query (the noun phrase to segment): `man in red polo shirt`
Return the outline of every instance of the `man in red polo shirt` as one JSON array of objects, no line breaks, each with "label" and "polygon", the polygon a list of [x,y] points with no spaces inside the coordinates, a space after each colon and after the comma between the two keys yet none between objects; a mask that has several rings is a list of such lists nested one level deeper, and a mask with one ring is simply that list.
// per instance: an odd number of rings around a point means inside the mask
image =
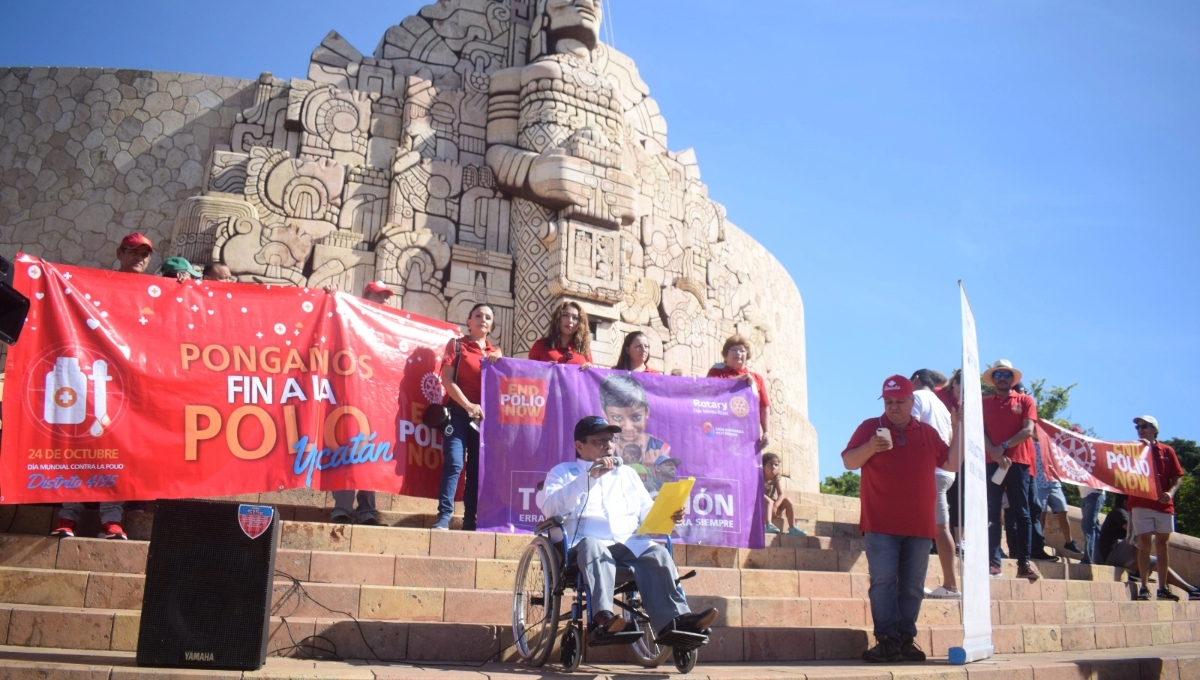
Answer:
[{"label": "man in red polo shirt", "polygon": [[1033,528],[1030,507],[1035,492],[1034,485],[1035,453],[1033,440],[1037,419],[1036,403],[1031,396],[1013,391],[1013,386],[1021,380],[1022,374],[1007,360],[999,359],[983,374],[983,381],[994,388],[993,395],[984,397],[982,405],[986,452],[989,460],[985,470],[990,481],[1000,468],[1008,471],[999,485],[988,481],[988,496],[990,574],[997,577],[1001,575],[999,552],[1002,528],[1001,515],[1002,497],[1006,495],[1009,503],[1007,511],[1016,518],[1015,544],[1009,546],[1010,555],[1018,561],[1018,577],[1037,580],[1041,575],[1030,561]]},{"label": "man in red polo shirt", "polygon": [[[154,251],[151,240],[143,234],[135,232],[127,235],[121,240],[116,252],[118,263],[117,272],[139,274],[146,272]],[[128,538],[122,527],[125,505],[123,501],[102,501],[99,505],[101,523],[102,527],[98,537],[102,538],[123,540]],[[84,507],[83,503],[67,502],[62,505],[50,535],[65,538],[74,537],[76,528]],[[140,511],[135,507],[134,511]]]},{"label": "man in red polo shirt", "polygon": [[1140,441],[1150,448],[1150,461],[1153,473],[1157,479],[1160,496],[1156,500],[1129,495],[1127,504],[1131,514],[1132,533],[1137,540],[1140,586],[1137,600],[1149,600],[1148,577],[1151,567],[1150,556],[1152,537],[1157,561],[1159,587],[1156,599],[1178,601],[1179,597],[1170,591],[1168,584],[1170,571],[1168,541],[1174,529],[1175,512],[1173,499],[1185,474],[1173,448],[1158,441],[1159,432],[1157,420],[1148,414],[1133,419]]},{"label": "man in red polo shirt", "polygon": [[881,398],[886,402],[884,415],[867,419],[859,425],[842,454],[847,470],[862,469],[860,491],[860,530],[864,533],[870,580],[869,597],[877,645],[862,655],[865,662],[925,661],[925,655],[914,642],[931,547],[935,534],[935,470],[956,471],[960,461],[953,441],[948,445],[933,426],[912,418],[913,388],[911,381],[896,374],[884,381]]}]

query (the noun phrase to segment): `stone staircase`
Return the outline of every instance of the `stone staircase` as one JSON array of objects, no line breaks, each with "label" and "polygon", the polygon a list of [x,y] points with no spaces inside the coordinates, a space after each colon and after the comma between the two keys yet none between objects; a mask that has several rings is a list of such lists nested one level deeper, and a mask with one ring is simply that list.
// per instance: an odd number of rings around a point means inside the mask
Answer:
[{"label": "stone staircase", "polygon": [[[378,495],[386,528],[327,523],[330,495],[309,490],[245,496],[242,500],[278,504],[283,520],[269,645],[274,655],[395,661],[453,661],[516,660],[511,644],[511,592],[517,560],[530,539],[522,535],[431,531],[433,501]],[[675,559],[682,572],[695,569],[697,577],[683,582],[692,608],[715,606],[722,610],[710,643],[701,650],[700,662],[785,661],[856,658],[867,648],[871,629],[866,558],[856,534],[857,500],[797,493],[798,523],[816,536],[768,535],[768,547],[759,551],[676,545]],[[0,581],[0,644],[19,647],[135,651],[152,512],[129,514],[130,541],[47,538],[54,508],[41,506],[0,508]],[[1071,563],[1042,563],[1043,580],[1033,583],[1015,577],[1015,563],[1008,561],[1004,578],[992,579],[994,639],[999,654],[1117,648],[1200,641],[1200,603],[1134,602],[1119,570]],[[917,643],[936,657],[962,641],[958,601],[925,600]],[[589,650],[590,661],[632,662],[629,649],[611,647]],[[926,585],[940,584],[940,563],[931,557]],[[93,516],[80,525],[82,536],[96,521]]]}]

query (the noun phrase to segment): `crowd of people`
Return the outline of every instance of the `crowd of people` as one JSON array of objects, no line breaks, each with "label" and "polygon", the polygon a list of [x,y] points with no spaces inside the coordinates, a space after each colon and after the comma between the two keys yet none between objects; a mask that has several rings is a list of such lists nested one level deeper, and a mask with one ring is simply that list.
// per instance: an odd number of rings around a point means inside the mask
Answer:
[{"label": "crowd of people", "polygon": [[[481,392],[483,361],[495,362],[504,355],[490,340],[496,313],[486,302],[472,306],[465,321],[466,333],[448,342],[443,351],[441,377],[449,417],[443,427],[443,462],[439,484],[437,517],[432,529],[449,530],[458,488],[462,483],[464,510],[462,530],[472,531],[476,529],[479,465],[479,429],[483,416]],[[625,374],[614,374],[602,383],[600,393],[601,409],[621,431],[619,456],[638,477],[651,498],[663,484],[674,479],[682,460],[672,455],[668,444],[645,430],[650,405],[640,384]],[[528,354],[530,360],[578,366],[583,371],[595,366],[591,348],[592,331],[587,312],[578,302],[564,301],[554,309],[546,335],[535,342]],[[743,380],[755,389],[760,403],[761,443],[766,445],[770,403],[762,376],[749,370],[750,341],[736,334],[727,340],[722,350],[724,364],[718,364],[707,374],[711,377]],[[333,523],[380,525],[374,490],[343,490],[333,492],[334,505],[329,516]],[[133,232],[122,239],[116,251],[119,273],[147,274],[155,249],[149,237]],[[201,272],[184,257],[172,256],[163,261],[156,274],[183,282],[195,279],[229,282],[237,281],[225,264],[210,263]],[[645,334],[637,330],[625,336],[615,369],[632,373],[660,373],[649,365],[651,343]],[[101,538],[127,539],[123,526],[126,503],[118,501],[100,502]],[[50,534],[62,537],[74,536],[84,506],[79,503],[63,503]],[[375,304],[387,304],[394,293],[386,284],[377,281],[366,284],[360,297]],[[791,513],[790,505],[777,504],[774,508]],[[141,511],[142,503],[131,503],[130,510]]]},{"label": "crowd of people", "polygon": [[[882,385],[883,414],[865,419],[857,428],[841,454],[847,470],[861,470],[860,517],[870,578],[869,598],[877,643],[862,656],[868,662],[921,661],[926,655],[915,643],[916,623],[923,598],[961,598],[957,575],[962,536],[960,429],[963,375],[957,370],[949,379],[934,370],[920,368],[908,377],[893,374]],[[549,474],[537,502],[544,514],[564,516],[573,529],[574,557],[593,592],[592,632],[601,635],[620,631],[626,619],[613,613],[612,594],[617,567],[633,568],[654,628],[704,631],[719,615],[715,608],[692,614],[675,585],[675,565],[660,545],[634,535],[660,485],[673,480],[682,461],[672,455],[668,444],[645,429],[651,409],[643,387],[629,374],[650,372],[650,341],[641,331],[626,335],[615,369],[600,385],[601,416],[586,417],[575,426],[575,461],[559,464]],[[1023,385],[1021,371],[1002,358],[986,369],[980,379],[990,388],[982,401],[987,485],[989,572],[999,578],[1004,556],[1016,559],[1018,578],[1040,579],[1036,561],[1060,560],[1046,549],[1043,525],[1053,519],[1065,540],[1061,552],[1086,562],[1124,568],[1139,585],[1136,599],[1149,600],[1151,574],[1157,572],[1157,599],[1177,601],[1170,584],[1200,600],[1200,592],[1170,567],[1168,541],[1174,529],[1174,497],[1184,474],[1174,450],[1158,440],[1158,421],[1148,414],[1133,418],[1137,437],[1147,445],[1161,495],[1156,499],[1120,496],[1101,527],[1099,517],[1106,491],[1081,488],[1083,548],[1073,540],[1062,483],[1047,474],[1037,436],[1037,405]],[[441,376],[448,408],[435,530],[449,530],[458,486],[464,484],[463,531],[476,530],[483,364],[504,356],[490,340],[496,312],[485,302],[470,307],[464,334],[449,341],[443,351]],[[565,300],[553,312],[546,335],[535,342],[528,355],[531,360],[593,368],[589,315],[579,303]],[[753,354],[749,340],[736,334],[723,343],[721,360],[707,377],[741,380],[752,386],[760,404],[760,447],[768,445],[770,401],[762,376],[747,368]],[[765,531],[780,532],[772,520],[779,518],[789,534],[800,534],[777,453],[762,455]],[[334,491],[333,522],[379,525],[373,490]],[[120,273],[145,274],[154,250],[148,237],[135,232],[123,238],[116,252]],[[157,274],[179,280],[236,281],[226,266],[213,262],[200,271],[181,256],[165,259]],[[101,502],[101,538],[123,539],[124,502]],[[83,507],[80,503],[63,503],[51,534],[73,537]],[[394,293],[385,283],[372,282],[361,291],[364,300],[385,305]],[[939,559],[944,581],[933,591],[924,586],[931,552]],[[1001,549],[1001,536],[1007,534],[1007,556]]]},{"label": "crowd of people", "polygon": [[[961,466],[959,442],[963,375],[958,371],[948,380],[938,372],[922,368],[907,378],[894,374],[883,383],[884,414],[862,421],[841,454],[847,470],[861,470],[860,516],[870,579],[869,598],[877,643],[861,657],[868,662],[922,661],[926,656],[913,640],[923,598],[959,598],[956,555],[961,554],[962,517],[958,489]],[[1191,600],[1200,600],[1200,591],[1170,568],[1168,541],[1174,529],[1174,497],[1185,474],[1173,449],[1159,441],[1158,420],[1146,414],[1133,419],[1138,439],[1149,449],[1151,467],[1161,493],[1156,499],[1120,495],[1101,527],[1097,520],[1106,492],[1086,487],[1081,488],[1083,549],[1072,538],[1063,486],[1046,471],[1036,433],[1038,405],[1021,383],[1022,373],[1003,358],[985,370],[980,379],[991,388],[982,400],[987,484],[989,573],[993,578],[1002,576],[1001,530],[1006,531],[1009,556],[1017,560],[1017,577],[1036,581],[1041,575],[1033,561],[1061,559],[1046,550],[1042,525],[1054,517],[1065,539],[1062,551],[1086,563],[1111,565],[1126,570],[1139,585],[1136,600],[1150,600],[1149,575],[1157,570],[1159,600],[1179,601],[1169,584],[1183,590]],[[932,544],[942,565],[943,583],[931,592],[924,585]]]}]

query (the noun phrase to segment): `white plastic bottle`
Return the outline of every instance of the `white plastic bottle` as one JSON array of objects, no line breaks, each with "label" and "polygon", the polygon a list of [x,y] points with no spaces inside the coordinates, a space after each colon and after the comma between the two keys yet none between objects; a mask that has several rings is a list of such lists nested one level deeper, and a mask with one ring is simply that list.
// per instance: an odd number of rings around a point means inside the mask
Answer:
[{"label": "white plastic bottle", "polygon": [[44,420],[50,424],[79,424],[84,421],[87,411],[87,378],[79,367],[77,357],[57,357],[54,369],[46,375],[44,406]]}]

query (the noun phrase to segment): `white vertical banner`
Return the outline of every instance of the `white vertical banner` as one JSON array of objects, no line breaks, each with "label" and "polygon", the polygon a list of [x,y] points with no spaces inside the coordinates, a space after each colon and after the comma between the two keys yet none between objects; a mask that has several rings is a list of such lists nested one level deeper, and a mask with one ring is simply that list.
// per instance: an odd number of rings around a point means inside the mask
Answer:
[{"label": "white vertical banner", "polygon": [[981,388],[978,378],[981,374],[975,321],[965,289],[959,280],[961,303],[963,343],[961,388],[963,419],[960,439],[963,455],[963,468],[960,484],[962,497],[961,510],[963,514],[963,540],[962,611],[964,640],[962,646],[950,649],[949,659],[952,664],[964,664],[992,657],[994,650],[992,641],[988,535],[987,488]]}]

